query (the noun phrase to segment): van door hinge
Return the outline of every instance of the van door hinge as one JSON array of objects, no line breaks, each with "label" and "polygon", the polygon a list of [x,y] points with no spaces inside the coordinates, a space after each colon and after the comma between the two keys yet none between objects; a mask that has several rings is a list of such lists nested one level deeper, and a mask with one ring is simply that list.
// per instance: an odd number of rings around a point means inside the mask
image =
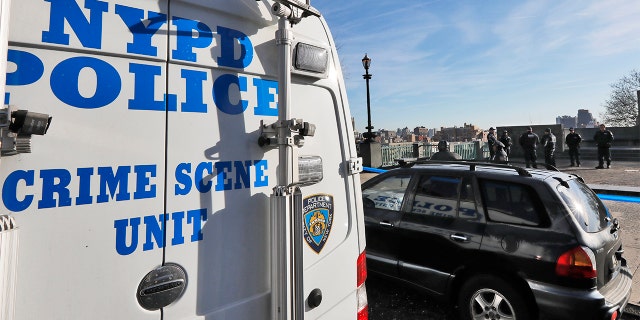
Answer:
[{"label": "van door hinge", "polygon": [[359,158],[352,158],[348,160],[348,168],[349,172],[348,173],[349,175],[353,175],[359,173],[363,171],[363,161],[361,157],[357,157]]}]

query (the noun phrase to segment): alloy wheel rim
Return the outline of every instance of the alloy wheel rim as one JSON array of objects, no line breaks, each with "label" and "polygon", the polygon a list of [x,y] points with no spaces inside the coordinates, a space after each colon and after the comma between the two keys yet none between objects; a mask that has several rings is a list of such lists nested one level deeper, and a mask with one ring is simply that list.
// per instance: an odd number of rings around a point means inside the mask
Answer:
[{"label": "alloy wheel rim", "polygon": [[486,288],[477,291],[470,297],[469,310],[471,313],[472,319],[481,320],[489,319],[494,320],[516,319],[514,310],[509,301],[500,293],[492,289]]}]

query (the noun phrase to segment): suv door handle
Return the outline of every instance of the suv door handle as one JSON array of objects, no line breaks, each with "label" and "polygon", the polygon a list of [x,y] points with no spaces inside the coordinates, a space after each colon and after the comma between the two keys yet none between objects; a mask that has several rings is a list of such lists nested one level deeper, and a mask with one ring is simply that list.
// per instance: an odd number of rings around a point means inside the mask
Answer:
[{"label": "suv door handle", "polygon": [[387,227],[392,227],[395,226],[391,223],[387,221],[380,221],[379,224]]},{"label": "suv door handle", "polygon": [[468,238],[465,235],[461,234],[451,234],[450,237],[452,240],[460,242],[468,242]]}]

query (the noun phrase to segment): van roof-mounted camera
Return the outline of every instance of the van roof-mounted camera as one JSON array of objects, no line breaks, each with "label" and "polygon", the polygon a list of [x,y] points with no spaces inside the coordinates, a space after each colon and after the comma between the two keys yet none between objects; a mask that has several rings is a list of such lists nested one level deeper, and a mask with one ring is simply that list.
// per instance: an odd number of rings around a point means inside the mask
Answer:
[{"label": "van roof-mounted camera", "polygon": [[0,128],[1,146],[0,148],[2,156],[14,155],[20,153],[31,153],[31,148],[30,143],[31,135],[46,135],[51,122],[52,117],[46,114],[33,112],[26,110],[20,110],[12,111],[13,106],[7,106],[4,108],[0,109]]}]

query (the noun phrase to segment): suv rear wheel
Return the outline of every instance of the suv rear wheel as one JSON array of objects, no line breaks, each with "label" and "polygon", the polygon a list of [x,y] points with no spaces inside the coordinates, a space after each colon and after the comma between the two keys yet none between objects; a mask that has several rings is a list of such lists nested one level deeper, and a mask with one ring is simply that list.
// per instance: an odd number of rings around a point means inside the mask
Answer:
[{"label": "suv rear wheel", "polygon": [[512,286],[503,280],[494,276],[488,275],[480,275],[470,279],[462,286],[458,300],[458,310],[460,315],[460,319],[466,320],[479,319],[498,319],[527,320],[531,319],[529,309],[521,294]]}]

